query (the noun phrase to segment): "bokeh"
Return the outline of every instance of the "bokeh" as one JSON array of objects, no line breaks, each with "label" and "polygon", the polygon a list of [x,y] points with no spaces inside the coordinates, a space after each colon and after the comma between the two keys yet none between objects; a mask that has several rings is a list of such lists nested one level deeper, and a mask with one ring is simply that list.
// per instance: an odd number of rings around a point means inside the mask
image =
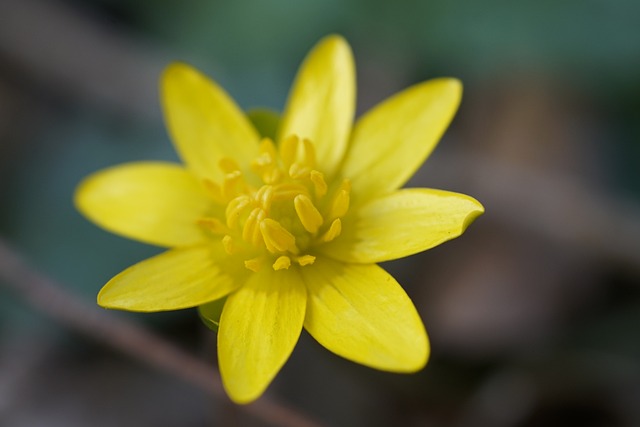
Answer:
[{"label": "bokeh", "polygon": [[[466,87],[462,107],[438,148],[408,185],[440,188],[474,195],[487,211],[458,239],[421,254],[383,265],[402,283],[423,317],[432,341],[432,358],[427,368],[414,376],[382,373],[350,363],[324,350],[307,334],[266,394],[291,404],[330,426],[493,426],[497,427],[640,426],[640,24],[640,2],[629,0],[504,1],[410,0],[296,0],[1,0],[0,5],[0,234],[35,268],[92,305],[101,286],[120,270],[161,250],[104,233],[73,210],[73,188],[87,174],[110,165],[137,160],[177,160],[163,125],[158,99],[158,77],[165,65],[177,59],[194,65],[225,87],[243,108],[266,107],[281,110],[297,66],[311,46],[325,34],[340,33],[352,43],[357,63],[359,113],[407,86],[436,76],[460,77]],[[244,426],[263,425],[228,402],[216,400],[186,382],[130,358],[96,340],[60,325],[0,285],[0,425],[10,427],[55,426]],[[201,324],[194,309],[179,312],[152,314],[114,313],[140,324],[215,365],[215,335]]]}]

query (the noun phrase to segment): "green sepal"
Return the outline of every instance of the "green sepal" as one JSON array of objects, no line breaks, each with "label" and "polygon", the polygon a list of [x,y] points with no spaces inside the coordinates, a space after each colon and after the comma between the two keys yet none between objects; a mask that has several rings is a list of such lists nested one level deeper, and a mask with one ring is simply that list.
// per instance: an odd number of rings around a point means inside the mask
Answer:
[{"label": "green sepal", "polygon": [[201,320],[208,328],[215,332],[218,332],[220,318],[224,304],[226,301],[226,297],[225,297],[203,305],[198,307],[198,313]]},{"label": "green sepal", "polygon": [[280,122],[280,114],[276,111],[264,108],[255,108],[246,112],[247,116],[261,136],[269,138],[276,142],[275,140]]}]

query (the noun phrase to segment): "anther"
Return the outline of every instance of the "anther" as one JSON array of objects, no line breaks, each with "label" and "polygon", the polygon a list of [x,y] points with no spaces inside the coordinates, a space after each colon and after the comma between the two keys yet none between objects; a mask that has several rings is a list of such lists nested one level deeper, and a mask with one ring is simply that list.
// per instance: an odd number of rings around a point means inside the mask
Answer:
[{"label": "anther", "polygon": [[262,179],[265,184],[274,184],[280,181],[280,180],[282,176],[283,175],[281,170],[274,166],[270,169],[262,174]]},{"label": "anther", "polygon": [[300,266],[304,266],[313,264],[315,261],[316,257],[311,255],[303,255],[305,256],[295,257],[294,259]]},{"label": "anther", "polygon": [[222,190],[223,195],[227,198],[231,198],[237,195],[239,191],[240,184],[244,184],[244,182],[241,171],[237,170],[226,174],[223,181]]},{"label": "anther", "polygon": [[258,257],[251,259],[243,261],[246,268],[255,272],[259,272],[265,262],[263,257]]},{"label": "anther", "polygon": [[280,155],[283,162],[286,168],[289,168],[291,164],[295,162],[297,155],[299,139],[296,135],[290,135],[283,140],[280,145]]},{"label": "anther", "polygon": [[301,179],[305,178],[309,175],[310,171],[309,168],[296,162],[294,162],[290,167],[288,171],[289,176],[294,179]]},{"label": "anther", "polygon": [[243,230],[242,237],[245,241],[250,243],[255,246],[259,246],[261,242],[260,236],[261,236],[259,225],[262,220],[267,216],[264,210],[260,208],[254,208],[248,217],[244,225]]},{"label": "anther", "polygon": [[276,182],[279,178],[280,172],[277,166],[276,159],[277,158],[276,149],[272,141],[268,138],[264,138],[261,143],[259,149],[260,155],[251,162],[252,169],[265,183],[270,184]]},{"label": "anther", "polygon": [[310,140],[305,138],[303,141],[304,152],[303,159],[304,164],[309,167],[313,169],[316,165],[315,150],[313,143]]},{"label": "anther", "polygon": [[305,194],[307,191],[306,187],[300,184],[294,183],[284,183],[276,185],[274,190],[273,200],[276,201],[291,200],[300,194]]},{"label": "anther", "polygon": [[341,219],[335,219],[331,224],[329,228],[319,239],[320,242],[325,243],[329,242],[333,240],[340,235],[341,231]]},{"label": "anther", "polygon": [[230,201],[225,211],[227,227],[232,228],[238,225],[239,220],[241,215],[244,210],[251,202],[250,197],[246,196],[239,196]]},{"label": "anther", "polygon": [[270,209],[272,200],[273,200],[274,190],[273,186],[269,185],[263,185],[258,191],[254,197],[255,199],[266,212],[268,213]]},{"label": "anther", "polygon": [[215,201],[221,204],[225,204],[227,201],[223,194],[221,187],[217,184],[207,179],[203,179],[203,184],[205,189],[212,198]]},{"label": "anther", "polygon": [[309,197],[302,194],[295,196],[294,203],[294,208],[304,228],[311,233],[316,233],[319,228],[323,224],[323,220],[322,216]]},{"label": "anther", "polygon": [[309,177],[312,182],[313,183],[316,197],[321,197],[325,195],[327,191],[327,185],[321,172],[314,170],[312,170]]},{"label": "anther", "polygon": [[265,218],[260,223],[260,229],[267,249],[272,253],[284,252],[288,251],[295,254],[298,253],[298,249],[295,243],[295,237],[278,222],[269,218]]},{"label": "anther", "polygon": [[230,255],[234,254],[236,252],[236,248],[232,238],[230,235],[225,235],[222,240],[223,246],[226,252]]},{"label": "anther", "polygon": [[344,180],[337,192],[334,196],[331,206],[329,214],[329,218],[339,218],[343,216],[347,213],[349,207],[350,199],[350,183],[348,180]]},{"label": "anther", "polygon": [[276,270],[287,269],[290,267],[291,263],[291,259],[287,256],[281,256],[274,262],[273,267],[273,269]]},{"label": "anther", "polygon": [[263,138],[260,143],[259,148],[260,153],[264,154],[268,154],[271,158],[271,159],[275,159],[276,157],[276,148],[273,142],[270,138]]}]

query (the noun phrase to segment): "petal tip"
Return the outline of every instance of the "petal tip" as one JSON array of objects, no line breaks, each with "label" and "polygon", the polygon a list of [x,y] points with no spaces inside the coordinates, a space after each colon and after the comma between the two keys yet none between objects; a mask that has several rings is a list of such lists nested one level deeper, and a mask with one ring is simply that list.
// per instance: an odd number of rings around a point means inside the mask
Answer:
[{"label": "petal tip", "polygon": [[430,348],[428,338],[427,339],[424,347],[419,353],[418,351],[412,363],[408,363],[406,367],[406,373],[415,373],[420,371],[425,368],[430,358]]},{"label": "petal tip", "polygon": [[475,220],[477,218],[482,215],[485,211],[484,207],[481,203],[474,199],[472,200],[475,202],[476,208],[471,210],[463,220],[461,232],[464,232]]},{"label": "petal tip", "polygon": [[257,392],[253,390],[250,393],[245,390],[235,390],[230,386],[225,384],[224,388],[227,394],[232,401],[237,404],[242,405],[246,405],[252,403],[256,400],[261,397],[265,390],[258,390]]},{"label": "petal tip", "polygon": [[195,70],[191,66],[183,62],[176,61],[171,63],[164,68],[161,75],[161,80],[164,81],[168,79],[172,78],[180,74],[185,73],[193,72]]},{"label": "petal tip", "polygon": [[122,308],[115,304],[114,306],[114,301],[110,298],[109,297],[105,291],[105,287],[103,287],[99,292],[96,299],[97,304],[101,307],[107,309],[117,309]]},{"label": "petal tip", "polygon": [[398,364],[394,367],[388,369],[393,372],[410,374],[418,372],[425,368],[430,358],[430,342],[427,334],[423,326],[423,334],[420,338],[416,339],[415,346],[413,349],[403,352],[401,359],[398,360]]},{"label": "petal tip", "polygon": [[449,98],[454,104],[459,105],[462,98],[463,90],[463,84],[459,79],[451,77],[441,77],[428,81],[428,83],[432,83],[439,86],[443,97]]},{"label": "petal tip", "polygon": [[325,60],[331,59],[336,64],[340,64],[350,70],[352,74],[355,67],[353,57],[353,53],[350,45],[346,39],[340,35],[332,34],[323,38],[318,42],[310,55]]},{"label": "petal tip", "polygon": [[89,181],[91,178],[90,176],[85,178],[78,184],[74,190],[73,197],[73,204],[77,211],[79,211],[83,216],[87,217],[86,208],[86,200],[88,192]]},{"label": "petal tip", "polygon": [[318,43],[318,46],[326,46],[333,49],[345,49],[345,48],[350,50],[350,46],[346,39],[342,36],[338,34],[329,34],[321,39]]}]

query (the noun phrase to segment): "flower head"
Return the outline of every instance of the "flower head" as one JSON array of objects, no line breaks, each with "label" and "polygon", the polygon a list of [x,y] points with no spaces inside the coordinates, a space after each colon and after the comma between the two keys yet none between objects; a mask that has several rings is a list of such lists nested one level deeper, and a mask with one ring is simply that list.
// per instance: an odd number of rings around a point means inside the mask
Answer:
[{"label": "flower head", "polygon": [[204,316],[224,300],[218,331],[219,363],[224,385],[231,399],[243,404],[259,397],[291,354],[303,327],[325,348],[350,360],[382,370],[411,373],[425,366],[429,352],[428,337],[414,305],[398,283],[376,263],[421,252],[460,235],[483,210],[482,204],[465,195],[433,189],[399,189],[430,154],[454,115],[460,101],[461,85],[456,79],[438,79],[415,85],[381,103],[353,124],[355,105],[355,71],[350,46],[339,36],[330,36],[317,43],[300,68],[274,139],[261,136],[250,120],[220,87],[186,64],[172,64],[165,71],[161,81],[162,103],[169,132],[184,165],[159,162],[141,162],[117,166],[89,176],[76,190],[77,209],[101,227],[130,238],[169,248],[166,252],[136,264],[111,279],[97,295],[102,307],[135,311],[159,311],[199,307]]}]

